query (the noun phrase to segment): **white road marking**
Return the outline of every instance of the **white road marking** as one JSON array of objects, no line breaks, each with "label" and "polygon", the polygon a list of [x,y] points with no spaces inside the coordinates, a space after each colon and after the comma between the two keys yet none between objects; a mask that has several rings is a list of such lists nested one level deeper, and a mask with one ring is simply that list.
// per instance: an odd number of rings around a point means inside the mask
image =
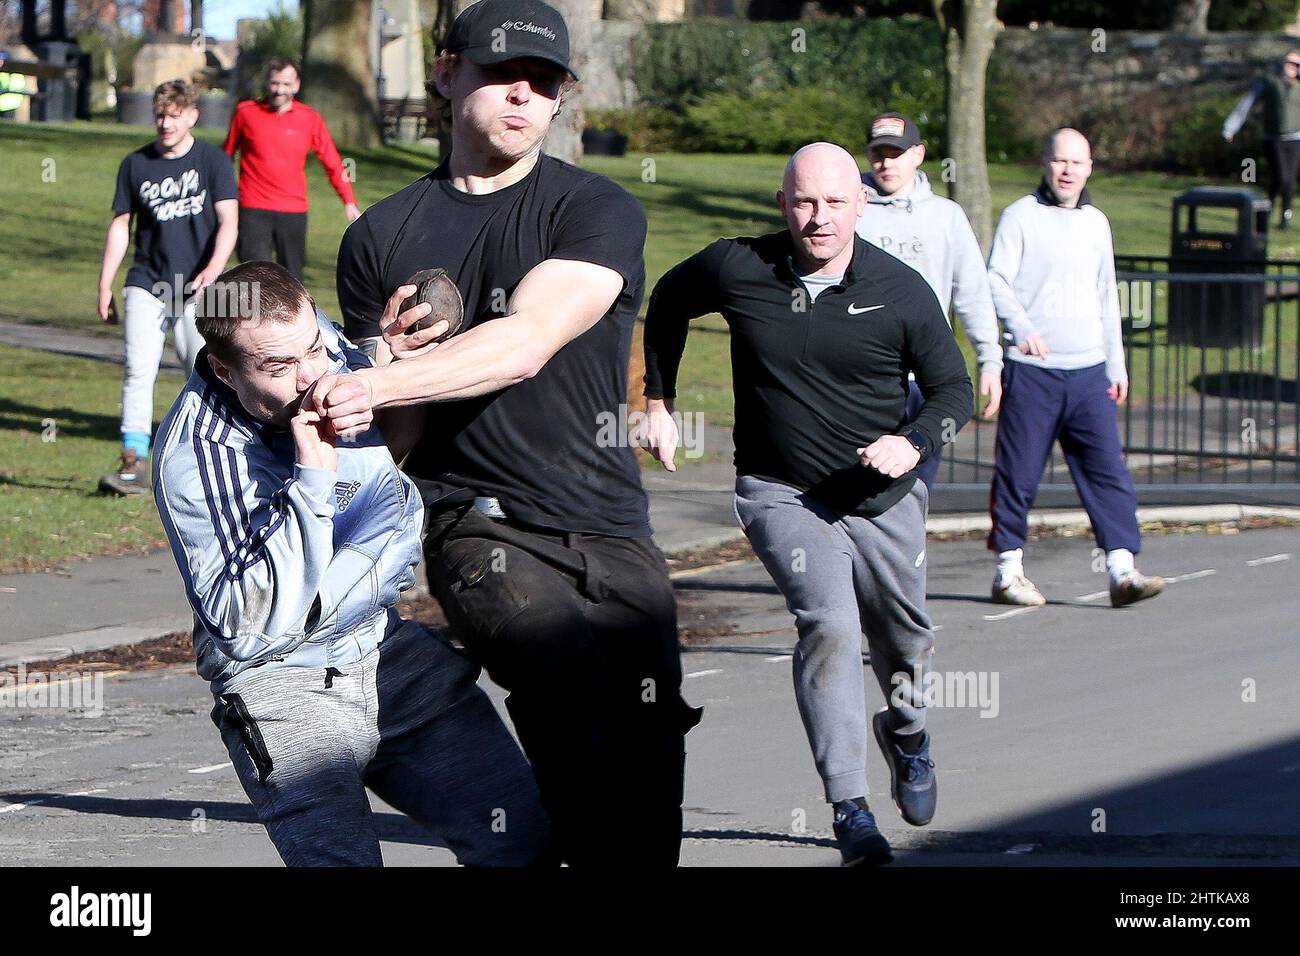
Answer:
[{"label": "white road marking", "polygon": [[781,663],[793,660],[792,659],[792,655],[778,655],[764,658],[764,662],[775,663]]},{"label": "white road marking", "polygon": [[1217,569],[1207,569],[1199,571],[1193,572],[1182,575],[1166,577],[1165,579],[1166,583],[1177,583],[1201,578],[1217,574]]},{"label": "white road marking", "polygon": [[982,616],[985,621],[998,621],[1005,620],[1012,617],[1038,609],[1038,606],[1028,606],[1024,607],[1018,607],[1011,610],[995,614],[988,614]]},{"label": "white road marking", "polygon": [[1038,844],[1017,844],[1004,851],[1004,855],[1019,855],[1031,853],[1038,847]]},{"label": "white road marking", "polygon": [[1282,553],[1273,555],[1249,560],[1245,562],[1248,567],[1253,567],[1273,563],[1277,563],[1289,560],[1292,557],[1292,553]]},{"label": "white road marking", "polygon": [[707,669],[705,670],[689,673],[684,675],[685,679],[712,675],[722,673],[722,669]]},{"label": "white road marking", "polygon": [[186,771],[191,774],[206,774],[234,766],[232,762],[226,762],[221,764],[198,767]]},{"label": "white road marking", "polygon": [[1292,773],[1300,770],[1300,763],[1296,763],[1283,768],[1278,772],[1282,773]]},{"label": "white road marking", "polygon": [[[23,803],[8,804],[0,808],[0,814],[16,812],[29,808],[45,804],[52,799],[60,799],[60,797],[47,797]],[[106,788],[96,788],[94,789],[70,793],[62,796],[71,797],[78,797],[90,795],[98,793],[106,792]]]},{"label": "white road marking", "polygon": [[25,803],[9,804],[0,808],[0,814],[14,812],[45,803],[46,799],[44,798]]},{"label": "white road marking", "polygon": [[1075,600],[1081,602],[1089,602],[1102,599],[1109,596],[1109,590],[1101,590],[1103,591],[1094,592],[1076,597]]}]

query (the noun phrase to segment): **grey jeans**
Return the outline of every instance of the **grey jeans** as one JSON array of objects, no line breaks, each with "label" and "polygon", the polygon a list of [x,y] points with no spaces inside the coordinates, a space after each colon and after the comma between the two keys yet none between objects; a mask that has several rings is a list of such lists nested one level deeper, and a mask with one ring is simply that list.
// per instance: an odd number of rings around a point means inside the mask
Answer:
[{"label": "grey jeans", "polygon": [[735,504],[738,519],[754,550],[784,596],[799,634],[793,665],[795,695],[828,802],[867,795],[866,758],[870,734],[861,653],[864,634],[876,680],[886,698],[891,729],[904,735],[921,731],[925,720],[924,688],[933,649],[932,625],[925,611],[926,570],[925,537],[928,491],[919,479],[904,497],[879,517],[840,516],[795,488],[750,476],[737,478]]},{"label": "grey jeans", "polygon": [[540,862],[549,850],[550,828],[530,768],[487,696],[476,684],[479,668],[450,646],[439,632],[395,619],[379,648],[345,670],[295,667],[240,673],[221,693],[212,714],[244,788],[283,861],[290,866],[333,865],[382,866],[379,835],[365,791],[366,787],[439,837],[463,864],[512,866]]}]

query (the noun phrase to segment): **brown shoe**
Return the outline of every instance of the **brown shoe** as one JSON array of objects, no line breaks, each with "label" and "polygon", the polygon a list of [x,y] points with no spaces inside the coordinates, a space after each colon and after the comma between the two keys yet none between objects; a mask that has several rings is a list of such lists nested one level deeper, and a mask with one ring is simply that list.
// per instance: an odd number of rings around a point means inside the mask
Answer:
[{"label": "brown shoe", "polygon": [[145,494],[151,491],[151,475],[149,458],[140,458],[133,449],[123,449],[120,465],[115,471],[102,477],[99,482],[99,490],[106,494],[127,495]]},{"label": "brown shoe", "polygon": [[1112,582],[1109,589],[1112,606],[1117,608],[1126,606],[1158,595],[1165,586],[1164,578],[1157,576],[1147,576],[1135,571],[1121,579],[1118,583]]}]

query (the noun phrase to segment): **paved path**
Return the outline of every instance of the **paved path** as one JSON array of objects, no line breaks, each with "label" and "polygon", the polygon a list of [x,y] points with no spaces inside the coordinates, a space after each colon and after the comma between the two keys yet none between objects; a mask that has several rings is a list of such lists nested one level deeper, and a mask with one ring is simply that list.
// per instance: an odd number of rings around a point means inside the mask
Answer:
[{"label": "paved path", "polygon": [[[930,552],[930,609],[938,628],[935,667],[941,674],[976,674],[977,706],[935,706],[930,717],[941,790],[939,814],[928,829],[907,828],[883,795],[871,798],[903,865],[1218,864],[1300,864],[1300,734],[1296,733],[1300,658],[1296,652],[1300,530],[1285,528],[1221,535],[1192,534],[1149,538],[1142,565],[1175,578],[1167,594],[1147,604],[1114,612],[1099,595],[1105,578],[1090,570],[1088,545],[1074,538],[1035,543],[1027,565],[1053,604],[1021,612],[987,603],[988,559],[978,542],[932,545]],[[252,815],[207,715],[211,696],[189,667],[107,678],[102,717],[47,710],[0,709],[0,864],[275,865],[278,859]],[[731,623],[735,631],[684,653],[686,696],[706,709],[703,723],[689,736],[685,865],[833,866],[838,857],[790,690],[791,619],[761,567],[751,561],[677,577],[682,618]],[[376,800],[390,865],[451,864],[451,855]],[[878,791],[886,780],[883,761],[873,749],[867,772]]]}]

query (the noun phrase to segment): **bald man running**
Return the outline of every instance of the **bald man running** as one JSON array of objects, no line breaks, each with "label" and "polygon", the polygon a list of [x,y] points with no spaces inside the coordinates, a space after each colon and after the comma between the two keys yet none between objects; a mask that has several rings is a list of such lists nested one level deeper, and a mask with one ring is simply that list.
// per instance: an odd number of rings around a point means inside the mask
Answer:
[{"label": "bald man running", "polygon": [[[839,146],[821,142],[800,149],[789,161],[777,200],[789,229],[763,236],[719,240],[667,272],[653,292],[645,325],[647,444],[670,472],[679,438],[671,407],[690,318],[719,311],[730,326],[735,400],[736,511],[745,533],[795,615],[799,639],[793,667],[796,698],[833,816],[844,865],[887,863],[893,856],[867,805],[867,708],[861,656],[865,633],[874,675],[889,704],[870,720],[890,768],[893,797],[907,822],[924,826],[933,816],[937,791],[925,724],[925,687],[934,638],[925,608],[925,524],[928,494],[915,469],[968,420],[974,403],[966,366],[935,295],[920,274],[854,234],[867,200],[853,156]],[[913,371],[926,403],[910,423],[906,411],[909,372]]]}]

